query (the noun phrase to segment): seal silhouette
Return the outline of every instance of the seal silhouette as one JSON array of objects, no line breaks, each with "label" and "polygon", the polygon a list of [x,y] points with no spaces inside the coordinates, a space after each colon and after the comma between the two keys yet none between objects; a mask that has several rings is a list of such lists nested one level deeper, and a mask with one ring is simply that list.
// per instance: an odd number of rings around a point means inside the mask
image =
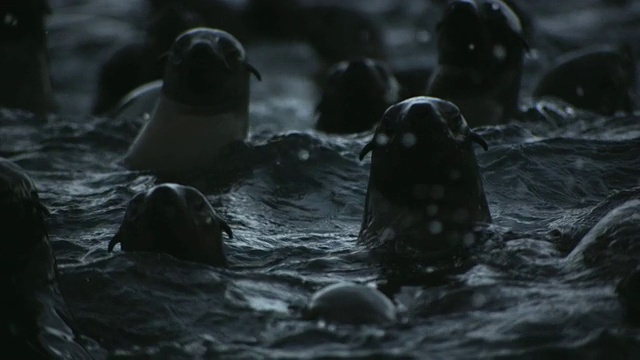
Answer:
[{"label": "seal silhouette", "polygon": [[473,237],[472,228],[476,222],[491,222],[491,217],[472,143],[477,143],[487,150],[487,144],[479,135],[471,131],[459,109],[452,103],[441,99],[429,97],[414,97],[395,104],[386,111],[376,129],[372,139],[361,151],[360,158],[371,152],[371,166],[363,219],[358,242],[372,248],[384,247],[399,250],[408,249],[412,252],[417,252],[427,258],[439,258],[455,253],[464,241]]},{"label": "seal silhouette", "polygon": [[[249,78],[251,73],[261,80],[259,72],[247,62],[244,49],[237,39],[225,31],[207,28],[194,28],[178,36],[169,52],[164,75],[160,88],[160,96],[148,122],[144,126],[123,159],[125,166],[132,169],[165,172],[177,172],[201,169],[210,166],[223,147],[235,141],[242,141],[246,138],[249,128],[248,110],[249,100]],[[134,106],[138,96],[129,99],[122,107]],[[139,97],[144,97],[145,92],[139,92]],[[155,91],[152,86],[146,91]]]},{"label": "seal silhouette", "polygon": [[164,71],[163,55],[170,49],[177,36],[192,28],[207,25],[200,13],[189,7],[185,2],[171,1],[158,3],[151,1],[144,37],[142,41],[127,44],[115,51],[101,66],[98,78],[97,91],[93,104],[92,113],[98,115],[111,115],[122,98],[137,87],[162,78]]},{"label": "seal silhouette", "polygon": [[522,27],[519,18],[504,2],[497,0],[456,0],[449,2],[437,30],[438,65],[430,78],[427,86],[426,95],[440,98],[456,103],[472,128],[481,125],[502,123],[517,113],[525,50],[528,51],[528,46],[522,35]]},{"label": "seal silhouette", "polygon": [[45,218],[48,214],[46,207],[41,203],[35,185],[29,176],[17,165],[5,159],[0,159],[0,225],[4,231],[3,252],[0,258],[0,279],[4,292],[4,303],[1,309],[0,334],[4,351],[14,357],[28,359],[40,359],[61,358],[88,359],[92,358],[78,341],[79,337],[59,289],[57,264],[48,237]]},{"label": "seal silhouette", "polygon": [[368,286],[351,283],[337,283],[323,288],[314,293],[309,301],[304,311],[304,317],[312,320],[321,319],[327,321],[356,325],[367,324],[375,324],[384,325],[391,324],[397,321],[397,310],[392,301],[379,291]]},{"label": "seal silhouette", "polygon": [[47,0],[6,0],[0,8],[0,80],[0,107],[16,108],[32,112],[38,119],[45,119],[46,115],[56,110],[56,106],[51,81],[44,19],[51,11]]},{"label": "seal silhouette", "polygon": [[636,80],[636,68],[634,56],[629,46],[624,45],[619,47],[603,46],[591,47],[570,52],[563,55],[556,59],[555,65],[545,72],[536,85],[533,92],[533,96],[539,98],[545,96],[559,98],[576,107],[596,112],[605,115],[613,115],[616,111],[633,112],[634,104]]},{"label": "seal silhouette", "polygon": [[112,251],[116,244],[120,243],[123,251],[140,251],[165,253],[180,259],[222,267],[226,267],[228,263],[224,251],[222,235],[223,230],[232,239],[232,231],[225,221],[218,216],[203,194],[195,188],[171,183],[165,183],[138,194],[131,200],[126,211],[124,219],[117,233],[108,244],[108,250]]},{"label": "seal silhouette", "polygon": [[316,129],[324,132],[341,134],[361,132],[371,129],[390,105],[398,101],[400,87],[394,76],[384,63],[376,60],[366,58],[357,60],[340,62],[332,67],[328,72],[328,76],[321,99],[316,108]]}]

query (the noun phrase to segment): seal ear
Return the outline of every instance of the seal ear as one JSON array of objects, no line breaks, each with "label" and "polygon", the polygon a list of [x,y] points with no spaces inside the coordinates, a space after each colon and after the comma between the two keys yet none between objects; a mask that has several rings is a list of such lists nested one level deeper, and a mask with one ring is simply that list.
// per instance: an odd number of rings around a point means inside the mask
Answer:
[{"label": "seal ear", "polygon": [[359,160],[362,161],[365,156],[371,151],[372,151],[375,145],[373,139],[372,141],[366,144],[361,151],[359,155]]},{"label": "seal ear", "polygon": [[478,134],[472,131],[470,133],[470,137],[472,141],[478,144],[486,151],[488,151],[488,145],[484,139]]},{"label": "seal ear", "polygon": [[231,229],[227,223],[224,220],[220,219],[219,220],[220,226],[223,231],[227,234],[230,239],[234,238],[233,237],[233,235]]},{"label": "seal ear", "polygon": [[254,66],[250,64],[245,62],[244,64],[250,72],[254,74],[256,78],[260,81],[262,80],[262,77],[259,71]]},{"label": "seal ear", "polygon": [[110,241],[108,245],[108,252],[112,252],[112,251],[116,244],[121,243],[121,233],[119,230],[118,232]]}]

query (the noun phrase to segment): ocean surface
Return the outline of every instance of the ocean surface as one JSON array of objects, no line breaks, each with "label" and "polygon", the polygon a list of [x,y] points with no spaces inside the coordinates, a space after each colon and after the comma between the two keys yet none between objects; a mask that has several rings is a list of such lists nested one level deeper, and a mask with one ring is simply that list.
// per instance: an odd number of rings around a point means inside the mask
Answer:
[{"label": "ocean surface", "polygon": [[[229,223],[235,236],[225,244],[231,267],[221,269],[174,259],[164,255],[107,252],[107,245],[118,229],[130,198],[162,181],[150,173],[129,171],[118,163],[142,125],[142,119],[127,121],[89,115],[100,65],[118,47],[142,37],[143,0],[52,0],[53,12],[47,21],[53,83],[60,111],[45,124],[35,121],[29,113],[0,109],[0,154],[22,166],[33,178],[50,213],[50,237],[61,272],[61,291],[91,353],[98,359],[164,358],[169,359],[219,358],[248,359],[406,358],[481,359],[487,358],[640,359],[640,329],[628,324],[614,290],[619,280],[640,265],[640,192],[640,112],[604,117],[553,101],[531,101],[532,85],[559,53],[585,46],[626,42],[640,55],[640,1],[620,6],[594,0],[519,2],[533,19],[532,50],[526,59],[521,99],[522,117],[507,124],[476,129],[489,143],[489,151],[476,150],[493,219],[469,250],[471,258],[447,271],[418,266],[406,277],[424,280],[390,285],[381,266],[356,241],[362,217],[370,157],[359,162],[357,155],[372,133],[338,136],[313,131],[313,111],[320,94],[313,77],[322,64],[309,45],[272,40],[245,44],[250,62],[262,72],[263,82],[252,80],[250,111],[251,131],[247,146],[230,154],[205,175],[184,180],[202,190],[220,215]],[[433,66],[436,58],[433,30],[440,13],[429,1],[342,1],[382,20],[392,67]],[[300,311],[314,291],[342,280],[383,287],[400,309],[401,322],[388,326],[353,326],[301,320]]]}]

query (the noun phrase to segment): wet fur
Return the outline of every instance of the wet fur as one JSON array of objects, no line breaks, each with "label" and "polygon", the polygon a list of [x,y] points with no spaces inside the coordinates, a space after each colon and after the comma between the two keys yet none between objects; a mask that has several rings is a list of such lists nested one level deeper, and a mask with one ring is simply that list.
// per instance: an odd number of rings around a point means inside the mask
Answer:
[{"label": "wet fur", "polygon": [[[361,157],[372,151],[370,178],[365,203],[365,210],[358,242],[377,249],[382,246],[419,252],[427,257],[440,257],[450,255],[458,249],[467,235],[472,236],[473,225],[478,222],[490,222],[491,218],[472,142],[477,142],[486,148],[486,143],[470,130],[462,117],[459,129],[450,128],[445,117],[450,116],[459,117],[460,113],[453,104],[429,97],[416,97],[404,101],[389,108],[377,128],[373,140],[362,150]],[[416,136],[415,146],[403,148],[400,138],[408,132]],[[380,144],[377,139],[383,134],[389,138],[389,144]],[[438,107],[453,111],[453,115],[438,112]]]},{"label": "wet fur", "polygon": [[4,23],[0,24],[0,106],[25,110],[32,112],[40,119],[45,120],[47,115],[56,110],[56,103],[54,97],[49,69],[49,58],[44,27],[44,18],[50,11],[45,1],[25,0],[14,1],[5,8],[0,9],[0,19],[10,16],[16,17],[17,27],[12,27]]},{"label": "wet fur", "polygon": [[[229,34],[219,30],[203,28],[196,28],[185,33],[177,38],[168,57],[159,100],[149,120],[140,132],[123,160],[124,164],[130,169],[164,172],[181,172],[211,167],[223,147],[234,142],[244,140],[248,133],[249,77],[252,72],[260,80],[260,73],[246,62],[246,56],[241,44]],[[130,103],[137,100],[131,98]]]},{"label": "wet fur", "polygon": [[[523,37],[521,24],[516,14],[503,2],[495,1],[500,4],[500,12],[506,14],[504,18],[493,16],[486,10],[485,6],[492,3],[485,0],[476,0],[477,11],[473,16],[454,6],[465,1],[453,1],[448,4],[448,9],[438,27],[438,64],[427,85],[426,95],[445,99],[454,103],[458,106],[471,127],[503,123],[517,114],[520,87],[525,51],[528,51],[528,46]],[[472,44],[476,47],[472,51],[468,44]],[[496,49],[503,51],[499,57]]]},{"label": "wet fur", "polygon": [[3,255],[0,256],[0,280],[4,289],[4,303],[0,312],[0,339],[2,339],[3,351],[17,358],[40,359],[62,358],[91,359],[89,353],[77,342],[78,336],[59,288],[56,261],[48,238],[44,217],[49,213],[41,203],[33,182],[18,166],[0,158],[0,210],[2,217],[0,224],[5,234]]},{"label": "wet fur", "polygon": [[231,239],[232,235],[230,227],[218,216],[205,197],[195,188],[176,184],[166,183],[152,188],[145,192],[137,194],[130,202],[123,221],[117,233],[108,245],[108,250],[112,251],[116,244],[120,243],[123,251],[141,251],[165,253],[180,259],[208,264],[214,266],[228,266],[224,251],[222,235],[223,230]]}]

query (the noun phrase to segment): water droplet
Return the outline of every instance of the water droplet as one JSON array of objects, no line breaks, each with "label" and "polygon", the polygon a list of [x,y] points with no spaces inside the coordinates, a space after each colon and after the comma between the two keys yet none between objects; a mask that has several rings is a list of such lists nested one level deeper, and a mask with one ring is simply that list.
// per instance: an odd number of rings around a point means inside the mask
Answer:
[{"label": "water droplet", "polygon": [[491,6],[491,8],[495,11],[501,10],[500,9],[500,5],[498,3],[494,2],[493,2]]},{"label": "water droplet", "polygon": [[441,233],[443,229],[442,223],[438,221],[433,221],[428,224],[429,229],[429,232],[432,234],[436,235]]},{"label": "water droplet", "polygon": [[303,161],[305,161],[309,159],[310,155],[308,151],[303,149],[298,152],[298,158]]},{"label": "water droplet", "polygon": [[475,49],[475,45],[474,43],[470,43],[468,46],[468,49],[472,51]]},{"label": "water droplet", "polygon": [[580,86],[579,86],[577,87],[576,88],[576,93],[579,97],[583,97],[585,93],[584,92],[584,88]]},{"label": "water droplet", "polygon": [[471,302],[473,307],[479,308],[483,306],[487,303],[487,299],[485,295],[476,293],[478,294],[476,294],[472,295],[472,297]]},{"label": "water droplet", "polygon": [[396,234],[394,229],[390,228],[385,228],[387,229],[384,229],[380,236],[380,239],[383,241],[387,241],[392,240],[395,238]]},{"label": "water droplet", "polygon": [[416,136],[412,133],[404,133],[402,137],[401,142],[405,148],[410,148],[416,145],[417,141],[417,140]]},{"label": "water droplet", "polygon": [[473,245],[475,242],[475,237],[473,233],[466,233],[463,237],[463,243],[465,247],[469,247]]},{"label": "water droplet", "polygon": [[506,59],[507,53],[506,48],[505,46],[501,44],[498,44],[494,46],[493,50],[493,54],[495,58],[501,61],[503,61]]},{"label": "water droplet", "polygon": [[375,140],[377,144],[377,145],[384,146],[388,144],[389,142],[389,137],[385,134],[384,134],[381,133],[376,135]]},{"label": "water droplet", "polygon": [[416,41],[420,43],[428,43],[431,39],[431,34],[426,30],[421,30],[416,32]]},{"label": "water droplet", "polygon": [[18,20],[13,14],[9,13],[7,13],[4,18],[3,21],[4,24],[10,26],[14,27],[17,26],[18,22]]}]

